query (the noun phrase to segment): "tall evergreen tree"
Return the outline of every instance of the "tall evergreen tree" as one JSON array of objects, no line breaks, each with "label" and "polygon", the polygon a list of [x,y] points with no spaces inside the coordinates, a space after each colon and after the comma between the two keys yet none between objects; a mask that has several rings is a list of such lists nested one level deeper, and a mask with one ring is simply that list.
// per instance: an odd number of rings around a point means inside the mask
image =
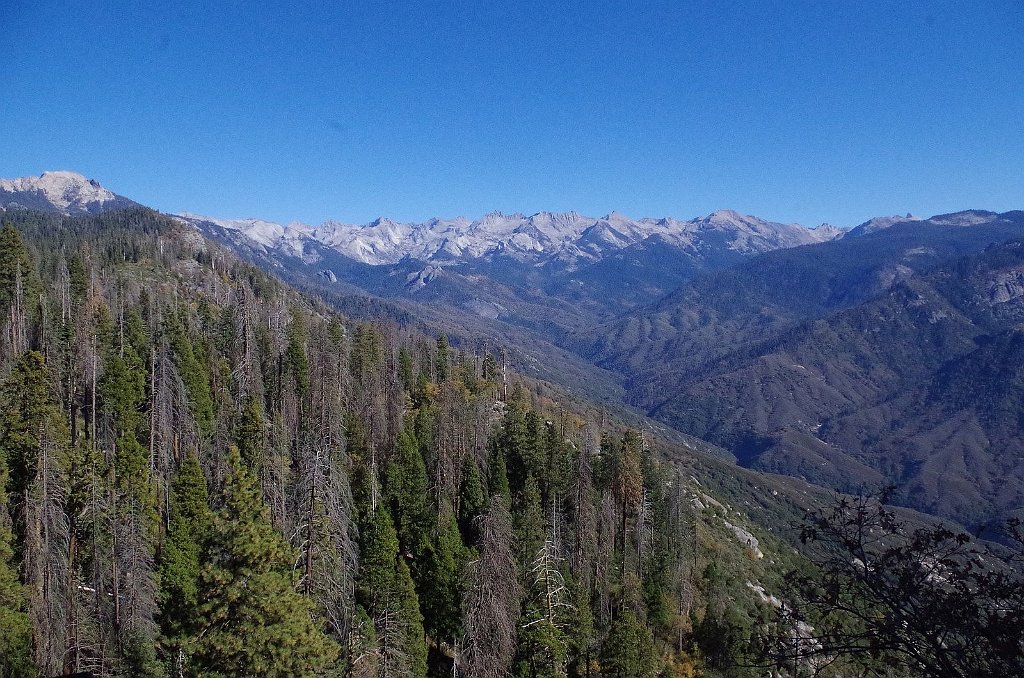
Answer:
[{"label": "tall evergreen tree", "polygon": [[436,343],[436,356],[435,360],[436,368],[436,379],[437,383],[442,383],[448,379],[450,368],[451,353],[447,336],[443,333],[438,336]]},{"label": "tall evergreen tree", "polygon": [[248,467],[258,473],[262,466],[265,443],[266,429],[263,412],[258,398],[251,394],[245,401],[234,436],[242,459]]},{"label": "tall evergreen tree", "polygon": [[297,395],[303,400],[308,394],[311,388],[309,363],[305,347],[306,334],[305,324],[301,314],[297,311],[293,311],[292,320],[288,327],[288,345],[286,350],[285,361],[286,369],[295,381]]},{"label": "tall evergreen tree", "polygon": [[190,452],[182,462],[172,484],[170,518],[160,560],[160,588],[159,599],[161,607],[160,622],[163,634],[172,653],[171,659],[176,665],[182,663],[178,651],[183,655],[186,651],[189,640],[198,632],[202,621],[198,613],[199,603],[199,588],[203,546],[210,532],[212,516],[209,512],[206,481],[195,452]]},{"label": "tall evergreen tree", "polygon": [[412,578],[404,559],[398,552],[398,540],[390,514],[386,508],[381,507],[366,517],[361,536],[361,552],[360,573],[357,583],[358,600],[373,622],[378,642],[378,664],[381,676],[425,676],[427,655],[422,616]]},{"label": "tall evergreen tree", "polygon": [[435,538],[430,541],[423,558],[420,577],[421,605],[424,612],[426,632],[436,640],[453,644],[461,632],[461,611],[463,592],[462,574],[464,566],[468,558],[468,552],[462,541],[456,520],[449,514],[449,518],[439,527]]},{"label": "tall evergreen tree", "polygon": [[601,650],[601,666],[602,674],[614,675],[618,678],[653,678],[659,674],[660,668],[652,633],[637,617],[632,611],[627,609],[623,611],[613,623]]},{"label": "tall evergreen tree", "polygon": [[0,392],[0,458],[6,460],[11,476],[8,484],[15,506],[15,545],[21,561],[22,580],[26,585],[34,637],[34,659],[42,671],[55,674],[62,668],[67,636],[67,608],[71,595],[67,578],[68,527],[66,518],[68,439],[65,419],[53,394],[51,376],[43,356],[36,352],[27,352],[21,356]]},{"label": "tall evergreen tree", "polygon": [[38,675],[32,660],[32,630],[28,613],[28,602],[13,562],[13,534],[10,527],[6,489],[8,478],[6,459],[0,453],[0,676],[9,676],[13,678],[27,678]]},{"label": "tall evergreen tree", "polygon": [[427,537],[432,525],[430,501],[426,468],[415,437],[407,429],[403,429],[398,438],[394,453],[388,464],[386,472],[385,497],[396,525],[399,543],[404,553],[411,554],[419,554],[424,546],[421,542]]},{"label": "tall evergreen tree", "polygon": [[310,675],[333,663],[339,649],[314,620],[312,601],[295,591],[295,576],[292,570],[293,552],[284,539],[270,524],[269,514],[254,476],[244,468],[237,447],[231,446],[228,457],[229,471],[221,498],[223,505],[214,517],[205,565],[200,575],[199,596],[204,602],[199,609],[199,617],[205,621],[195,644],[192,658],[194,669],[206,676],[264,675],[269,676],[291,676]]},{"label": "tall evergreen tree", "polygon": [[519,547],[520,561],[524,569],[540,548],[544,542],[545,536],[545,518],[538,484],[531,474],[526,479],[525,486],[518,503],[518,509],[516,513],[516,524]]},{"label": "tall evergreen tree", "polygon": [[462,475],[459,496],[458,522],[464,543],[471,545],[475,544],[478,538],[477,519],[486,508],[486,499],[478,465],[473,455],[467,455],[463,461]]},{"label": "tall evergreen tree", "polygon": [[6,329],[8,345],[12,350],[12,354],[16,354],[28,348],[27,340],[32,318],[37,315],[32,309],[38,308],[39,283],[25,246],[18,231],[8,223],[0,231],[0,325]]}]

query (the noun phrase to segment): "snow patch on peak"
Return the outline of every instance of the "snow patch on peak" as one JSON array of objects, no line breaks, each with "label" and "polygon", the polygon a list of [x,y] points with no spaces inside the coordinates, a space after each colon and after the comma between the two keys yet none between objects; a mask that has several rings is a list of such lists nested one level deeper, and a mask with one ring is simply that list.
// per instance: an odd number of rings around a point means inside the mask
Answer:
[{"label": "snow patch on peak", "polygon": [[553,258],[572,266],[576,262],[596,261],[611,253],[643,242],[653,236],[670,245],[696,253],[723,247],[745,254],[824,241],[837,236],[831,231],[770,222],[729,210],[720,210],[707,216],[687,221],[670,218],[636,220],[614,211],[601,218],[588,217],[575,211],[559,212],[540,211],[528,216],[518,213],[491,212],[476,220],[459,217],[448,219],[434,217],[422,223],[400,223],[383,216],[361,226],[328,220],[314,228],[299,224],[280,225],[256,220],[205,220],[223,227],[241,231],[266,247],[279,247],[288,251],[301,251],[301,241],[312,240],[356,261],[372,265],[395,264],[406,259],[447,264],[498,256],[538,264]]}]

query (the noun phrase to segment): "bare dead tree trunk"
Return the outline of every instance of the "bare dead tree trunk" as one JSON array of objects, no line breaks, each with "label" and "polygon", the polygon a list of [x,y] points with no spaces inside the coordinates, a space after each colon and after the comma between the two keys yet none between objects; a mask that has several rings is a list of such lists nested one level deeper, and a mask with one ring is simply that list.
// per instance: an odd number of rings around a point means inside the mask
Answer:
[{"label": "bare dead tree trunk", "polygon": [[59,447],[50,439],[44,426],[40,425],[39,438],[40,442],[35,475],[26,494],[23,510],[25,530],[24,575],[30,599],[30,614],[35,634],[35,659],[43,674],[56,674],[62,669],[67,648],[69,593],[66,587],[68,582],[68,552],[69,530],[65,508],[68,489],[64,486]]},{"label": "bare dead tree trunk", "polygon": [[464,600],[464,617],[466,621],[466,643],[463,655],[467,673],[474,678],[496,678],[506,675],[516,651],[517,622],[522,594],[517,575],[517,562],[511,519],[504,497],[498,495],[493,498],[489,512],[480,518],[480,558],[470,565],[468,592]]}]

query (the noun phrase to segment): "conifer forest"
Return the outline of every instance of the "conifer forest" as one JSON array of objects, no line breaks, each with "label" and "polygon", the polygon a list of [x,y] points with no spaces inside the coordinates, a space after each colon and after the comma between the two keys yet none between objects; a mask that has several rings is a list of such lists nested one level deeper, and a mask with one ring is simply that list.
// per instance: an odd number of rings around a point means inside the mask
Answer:
[{"label": "conifer forest", "polygon": [[[706,654],[743,652],[743,640],[700,640],[701,629],[741,613],[726,608],[721,564],[695,553],[692,510],[673,468],[651,455],[643,436],[577,404],[559,402],[539,385],[513,375],[494,353],[454,349],[444,335],[428,336],[389,323],[350,322],[156,213],[140,209],[79,218],[29,212],[16,214],[0,233],[0,304],[3,318],[0,494],[0,674],[23,676],[85,672],[131,676],[231,675],[476,676],[655,675],[674,662],[679,676],[693,670],[697,642]],[[703,622],[694,627],[690,615],[699,606]]]},{"label": "conifer forest", "polygon": [[[0,239],[0,676],[193,676],[622,676],[889,675],[894,666],[925,675],[1002,675],[1020,665],[1020,586],[1012,570],[963,569],[965,598],[936,600],[928,588],[907,589],[928,557],[955,572],[969,540],[950,532],[926,532],[913,546],[889,554],[902,586],[886,590],[836,554],[863,548],[846,504],[829,521],[823,502],[799,491],[651,434],[624,416],[509,368],[501,348],[483,343],[459,346],[409,323],[346,318],[318,298],[299,292],[183,225],[146,208],[75,217],[26,210],[7,213]],[[962,624],[928,656],[913,638],[922,615],[891,613],[925,605],[948,620],[962,614],[966,600],[975,601],[978,623]],[[784,524],[816,506],[818,522],[785,536]],[[946,661],[954,637],[985,657]],[[827,558],[814,556],[826,534],[834,537]],[[994,600],[1004,607],[1003,617],[986,617]],[[860,519],[874,516],[860,503]]]}]

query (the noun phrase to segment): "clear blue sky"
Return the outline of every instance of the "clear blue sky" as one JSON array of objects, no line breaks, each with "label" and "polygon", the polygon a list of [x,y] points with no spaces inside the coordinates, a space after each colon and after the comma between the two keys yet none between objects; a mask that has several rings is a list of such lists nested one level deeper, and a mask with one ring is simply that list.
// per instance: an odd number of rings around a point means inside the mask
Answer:
[{"label": "clear blue sky", "polygon": [[776,220],[853,225],[873,215],[908,211],[929,214],[974,207],[1000,210],[1024,208],[1024,5],[1018,0],[969,2],[824,0],[816,2],[461,2],[369,3],[353,0],[278,3],[0,0],[0,177],[34,175],[48,169],[78,170],[118,192],[165,211],[189,210],[215,216],[317,221],[330,217],[361,223],[381,214],[404,220],[505,211],[568,210],[600,215],[615,209],[634,216],[693,216],[726,207]]}]

